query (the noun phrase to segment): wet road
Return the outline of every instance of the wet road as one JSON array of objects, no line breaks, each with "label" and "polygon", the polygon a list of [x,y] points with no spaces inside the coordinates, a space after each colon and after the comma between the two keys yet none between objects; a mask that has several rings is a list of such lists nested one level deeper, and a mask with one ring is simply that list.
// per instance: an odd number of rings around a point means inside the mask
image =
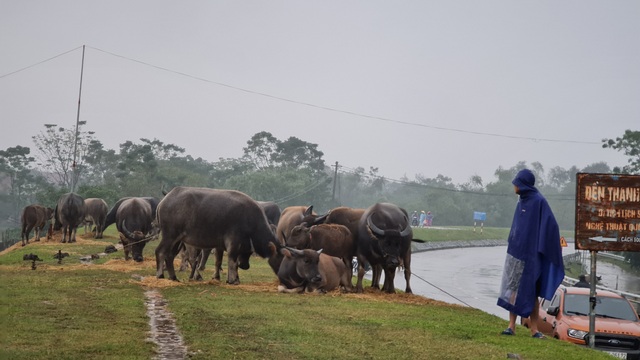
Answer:
[{"label": "wet road", "polygon": [[[508,320],[508,313],[496,305],[506,252],[506,246],[460,248],[454,249],[419,252],[412,255],[412,270],[411,285],[414,293],[430,298],[456,304],[467,305]],[[597,274],[603,277],[600,285],[619,290],[639,294],[640,290],[640,278],[634,274],[626,272],[614,265],[599,261],[597,267]],[[395,285],[398,290],[405,290],[404,276],[398,271],[395,278]],[[563,248],[563,255],[575,253],[571,242],[568,247]]]}]

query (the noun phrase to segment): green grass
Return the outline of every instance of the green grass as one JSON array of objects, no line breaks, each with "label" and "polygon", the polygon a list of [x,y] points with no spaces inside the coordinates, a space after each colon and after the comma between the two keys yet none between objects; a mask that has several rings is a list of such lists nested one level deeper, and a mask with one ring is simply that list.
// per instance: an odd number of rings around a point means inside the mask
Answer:
[{"label": "green grass", "polygon": [[[277,359],[504,359],[508,353],[516,353],[527,359],[609,359],[608,355],[551,339],[544,340],[532,339],[525,328],[518,326],[516,337],[498,335],[508,325],[505,320],[478,310],[429,300],[419,296],[404,294],[384,294],[374,291],[357,294],[333,293],[322,295],[276,293],[276,278],[264,259],[251,258],[251,270],[240,271],[241,285],[233,286],[212,282],[185,282],[187,274],[179,273],[180,286],[163,287],[157,284],[175,284],[165,280],[154,280],[154,285],[167,301],[193,359]],[[120,251],[92,265],[81,265],[77,255],[64,259],[60,266],[51,256],[59,249],[76,254],[102,252],[105,246],[116,241],[112,231],[104,242],[93,244],[32,244],[0,255],[0,347],[0,359],[110,359],[114,358],[147,359],[154,357],[153,344],[147,342],[148,321],[144,304],[144,288],[132,275],[154,276],[153,251],[158,241],[149,243],[145,250],[145,263],[126,269],[112,269],[106,261],[124,256]],[[33,252],[45,260],[33,271],[29,261],[22,261],[22,254]],[[205,276],[210,276],[213,266],[209,264]]]}]

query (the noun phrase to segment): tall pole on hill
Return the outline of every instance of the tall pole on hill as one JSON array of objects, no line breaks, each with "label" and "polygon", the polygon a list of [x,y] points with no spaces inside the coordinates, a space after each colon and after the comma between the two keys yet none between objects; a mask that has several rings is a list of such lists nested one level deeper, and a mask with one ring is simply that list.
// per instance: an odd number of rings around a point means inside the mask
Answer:
[{"label": "tall pole on hill", "polygon": [[334,173],[333,174],[333,192],[331,195],[331,201],[334,201],[336,198],[336,183],[338,180],[338,163],[336,160],[336,169]]},{"label": "tall pole on hill", "polygon": [[76,127],[75,131],[74,144],[74,148],[72,168],[72,172],[71,187],[70,192],[75,192],[75,188],[77,184],[78,179],[77,156],[78,139],[79,133],[80,111],[82,88],[83,75],[85,52],[85,45],[83,45],[82,50],[82,57],[81,68],[80,81],[78,102],[77,111]]}]

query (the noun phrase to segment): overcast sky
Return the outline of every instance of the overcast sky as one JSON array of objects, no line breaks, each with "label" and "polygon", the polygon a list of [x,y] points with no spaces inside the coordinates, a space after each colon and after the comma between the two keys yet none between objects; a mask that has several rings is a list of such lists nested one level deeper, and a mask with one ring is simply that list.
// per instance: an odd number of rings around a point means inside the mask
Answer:
[{"label": "overcast sky", "polygon": [[184,147],[189,155],[210,160],[240,157],[248,139],[257,132],[268,131],[281,141],[293,136],[318,145],[328,165],[338,162],[347,168],[378,166],[380,174],[390,178],[447,175],[456,183],[466,182],[473,174],[492,182],[497,167],[512,168],[518,161],[541,162],[547,171],[554,167],[584,166],[605,160],[610,166],[625,165],[627,157],[614,150],[601,148],[601,139],[621,136],[626,129],[640,130],[640,1],[308,1],[0,1],[0,89],[0,149],[18,145],[34,147],[30,137],[43,130],[45,122],[73,128],[76,120],[82,48],[86,44],[80,118],[108,148],[117,150],[120,143],[145,137]]}]

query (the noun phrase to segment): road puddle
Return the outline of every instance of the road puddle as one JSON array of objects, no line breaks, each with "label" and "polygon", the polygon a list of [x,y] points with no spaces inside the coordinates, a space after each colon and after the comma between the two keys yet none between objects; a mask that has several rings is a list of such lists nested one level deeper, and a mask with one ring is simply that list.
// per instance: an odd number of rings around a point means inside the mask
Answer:
[{"label": "road puddle", "polygon": [[172,314],[167,308],[167,302],[157,290],[151,289],[145,292],[145,302],[147,309],[147,315],[149,316],[150,332],[149,340],[157,345],[157,354],[153,359],[161,360],[188,359],[187,349],[179,332]]}]

